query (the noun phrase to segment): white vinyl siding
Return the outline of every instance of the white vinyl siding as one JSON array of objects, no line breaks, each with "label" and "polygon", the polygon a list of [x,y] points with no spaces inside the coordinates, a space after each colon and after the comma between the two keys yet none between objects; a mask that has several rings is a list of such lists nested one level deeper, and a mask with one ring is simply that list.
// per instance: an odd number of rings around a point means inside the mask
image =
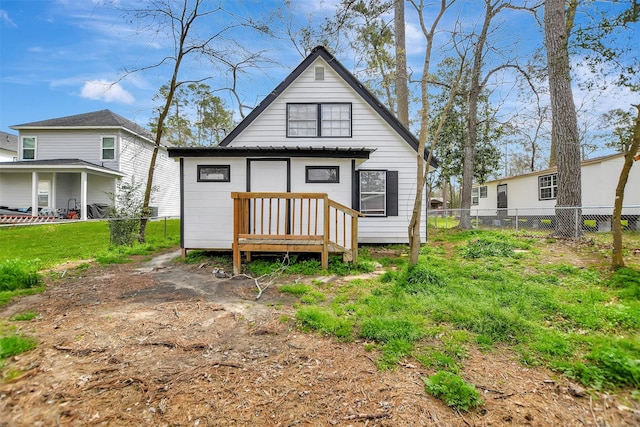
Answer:
[{"label": "white vinyl siding", "polygon": [[[366,148],[375,150],[366,161],[356,160],[356,169],[398,171],[398,215],[385,217],[377,216],[368,216],[359,220],[359,242],[364,243],[408,243],[407,231],[408,221],[411,218],[416,187],[416,153],[361,97],[320,58],[308,68],[232,142],[231,146],[319,146],[351,148]],[[315,137],[301,138],[287,138],[287,126],[285,118],[288,104],[297,103],[307,103],[311,100],[319,104],[351,104],[351,120],[352,124],[351,137],[331,137],[330,143],[325,139]],[[325,66],[325,81],[315,80],[315,66]],[[341,186],[344,177],[352,170],[350,166],[346,169],[341,167]],[[423,212],[423,231],[426,218]],[[351,207],[351,198],[345,204]],[[319,164],[328,164],[326,159]],[[334,190],[332,185],[331,196]]]},{"label": "white vinyl siding", "polygon": [[28,137],[26,136],[21,138],[21,160],[36,160],[37,144],[37,138],[33,136]]}]

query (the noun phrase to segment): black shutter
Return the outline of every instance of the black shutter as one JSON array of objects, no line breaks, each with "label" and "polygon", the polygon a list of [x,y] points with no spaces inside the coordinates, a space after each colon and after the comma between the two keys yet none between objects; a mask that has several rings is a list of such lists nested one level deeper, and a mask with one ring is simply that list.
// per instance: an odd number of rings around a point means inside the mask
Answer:
[{"label": "black shutter", "polygon": [[352,209],[359,211],[360,207],[360,198],[359,183],[360,185],[359,171],[355,169],[355,160],[352,160]]},{"label": "black shutter", "polygon": [[387,207],[386,205],[387,216],[398,216],[398,171],[387,171],[386,175],[387,179],[386,186],[386,193]]}]

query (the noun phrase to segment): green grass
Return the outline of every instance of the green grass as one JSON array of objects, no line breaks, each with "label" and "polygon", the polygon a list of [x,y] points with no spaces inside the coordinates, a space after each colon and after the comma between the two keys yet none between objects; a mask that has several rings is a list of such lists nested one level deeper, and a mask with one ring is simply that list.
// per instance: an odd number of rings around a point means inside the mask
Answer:
[{"label": "green grass", "polygon": [[[0,241],[11,242],[11,245],[0,245],[0,260],[15,259],[27,260],[32,259],[39,259],[42,268],[48,268],[70,260],[93,259],[99,254],[108,250],[110,246],[109,228],[107,221],[89,221],[63,224],[47,224],[31,226],[6,226],[0,227]],[[150,221],[147,226],[147,242],[155,248],[179,246],[180,221],[176,219],[166,220],[167,238],[165,238],[165,220]]]},{"label": "green grass", "polygon": [[[378,366],[382,369],[394,369],[404,360],[411,358],[427,368],[457,374],[464,372],[464,363],[471,346],[490,352],[498,343],[500,349],[510,349],[525,366],[545,366],[596,389],[613,390],[640,387],[640,264],[611,273],[600,244],[568,245],[562,241],[512,232],[442,230],[430,233],[432,242],[422,249],[418,266],[409,267],[404,263],[384,261],[389,271],[372,279],[351,281],[337,288],[323,289],[327,301],[309,302],[298,312],[297,319],[304,328],[335,335],[342,339],[361,339],[378,351]],[[562,255],[570,252],[586,260],[586,266]],[[458,408],[473,407],[473,398],[467,402],[455,403]],[[637,243],[633,234],[629,239],[633,248]],[[310,289],[299,295],[301,299],[307,297]]]},{"label": "green grass", "polygon": [[429,393],[442,400],[449,406],[466,411],[484,404],[480,394],[473,385],[466,383],[461,377],[456,374],[445,371],[438,371],[437,373],[423,380],[425,384],[425,390]]}]

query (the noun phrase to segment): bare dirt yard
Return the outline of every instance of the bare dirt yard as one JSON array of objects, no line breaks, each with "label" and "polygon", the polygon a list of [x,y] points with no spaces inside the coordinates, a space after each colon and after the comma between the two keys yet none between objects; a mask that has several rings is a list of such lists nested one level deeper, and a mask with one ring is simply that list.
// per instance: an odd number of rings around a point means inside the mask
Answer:
[{"label": "bare dirt yard", "polygon": [[376,351],[365,351],[365,342],[339,342],[332,338],[304,333],[294,327],[294,298],[279,292],[275,283],[256,301],[257,290],[252,280],[217,278],[212,272],[216,265],[185,264],[175,260],[179,253],[170,252],[148,261],[105,267],[75,268],[70,264],[49,278],[46,292],[18,300],[0,310],[3,319],[30,309],[40,314],[35,320],[19,323],[22,333],[37,338],[38,349],[11,359],[3,372],[22,372],[18,377],[0,382],[0,426],[117,426],[138,425],[161,426],[334,426],[502,426],[640,426],[639,407],[631,408],[628,397],[590,391],[581,398],[567,379],[544,369],[528,369],[518,364],[516,356],[501,348],[488,353],[471,350],[462,376],[481,391],[486,405],[470,412],[457,412],[425,393],[422,378],[434,373],[409,360],[391,372],[376,369]]}]

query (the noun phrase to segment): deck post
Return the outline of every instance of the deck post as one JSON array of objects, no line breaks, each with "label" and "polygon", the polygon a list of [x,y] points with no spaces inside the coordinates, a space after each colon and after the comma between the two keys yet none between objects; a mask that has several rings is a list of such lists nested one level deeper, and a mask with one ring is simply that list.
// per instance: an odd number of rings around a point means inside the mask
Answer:
[{"label": "deck post", "polygon": [[351,241],[352,263],[357,265],[358,257],[358,216],[351,216]]},{"label": "deck post", "polygon": [[237,275],[241,273],[241,256],[239,248],[239,241],[238,237],[240,230],[242,220],[245,216],[240,212],[243,201],[239,197],[237,193],[232,193],[231,196],[233,199],[233,241],[232,245],[233,255],[233,274]]},{"label": "deck post", "polygon": [[323,199],[324,205],[324,213],[323,217],[324,223],[323,238],[323,245],[321,257],[322,267],[324,270],[328,270],[328,248],[329,244],[330,222],[330,216],[329,201],[328,196],[325,192]]}]

